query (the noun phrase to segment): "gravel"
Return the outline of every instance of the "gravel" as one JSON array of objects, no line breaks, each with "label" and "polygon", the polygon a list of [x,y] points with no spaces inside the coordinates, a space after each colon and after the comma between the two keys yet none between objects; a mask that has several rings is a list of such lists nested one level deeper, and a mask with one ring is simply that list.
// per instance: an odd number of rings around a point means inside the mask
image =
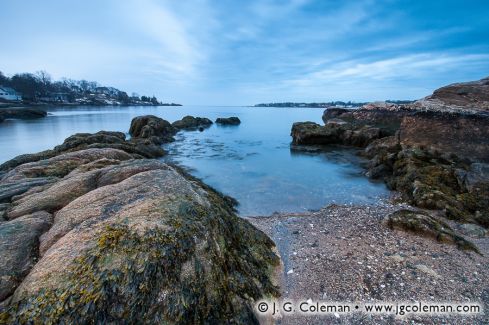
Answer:
[{"label": "gravel", "polygon": [[[390,229],[382,222],[387,215],[408,205],[381,202],[374,206],[345,206],[331,205],[318,211],[299,214],[275,214],[268,216],[246,218],[274,240],[282,259],[283,267],[281,286],[283,299],[322,301],[345,301],[353,303],[392,302],[438,302],[463,303],[476,302],[482,304],[485,311],[489,309],[489,237],[465,237],[477,245],[483,256],[470,252],[458,250],[454,245],[444,244],[413,234]],[[279,324],[450,324],[489,324],[489,315],[480,314],[475,317],[448,315],[429,316],[411,315],[404,318],[397,318],[393,315],[375,315],[356,312],[350,314],[319,316],[287,315],[275,320]]]}]

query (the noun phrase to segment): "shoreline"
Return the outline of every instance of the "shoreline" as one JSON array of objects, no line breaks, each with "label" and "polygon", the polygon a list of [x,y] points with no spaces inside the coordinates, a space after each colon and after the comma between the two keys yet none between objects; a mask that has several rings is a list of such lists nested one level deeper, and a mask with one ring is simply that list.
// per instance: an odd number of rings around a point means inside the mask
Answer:
[{"label": "shoreline", "polygon": [[[114,320],[155,322],[162,319],[177,322],[193,317],[201,321],[248,323],[296,324],[304,322],[304,314],[292,314],[276,319],[261,314],[253,306],[262,299],[290,299],[311,304],[322,302],[365,304],[411,303],[470,304],[489,310],[489,201],[489,173],[486,119],[439,113],[407,115],[402,107],[389,104],[387,108],[376,104],[354,112],[337,109],[324,111],[324,126],[311,122],[294,122],[291,132],[294,145],[344,145],[362,148],[367,159],[366,176],[384,181],[392,191],[392,198],[369,205],[330,205],[318,211],[299,213],[278,213],[268,216],[238,217],[234,199],[217,192],[200,180],[156,159],[168,154],[161,145],[175,140],[173,136],[182,130],[203,130],[214,123],[207,118],[188,116],[172,123],[152,115],[134,117],[131,122],[128,140],[124,132],[79,133],[71,136],[51,150],[19,156],[0,166],[0,251],[4,259],[13,262],[0,265],[1,285],[0,320],[15,320],[25,324],[40,318],[48,322],[101,322]],[[489,315],[482,313],[469,316],[451,315],[412,315],[399,319],[393,315],[354,312],[345,315],[309,316],[308,324],[403,324],[407,320],[422,324],[488,324]]]},{"label": "shoreline", "polygon": [[[280,254],[284,267],[281,286],[281,299],[297,301],[365,303],[384,302],[472,302],[481,303],[486,311],[489,307],[489,291],[486,286],[489,281],[489,238],[467,237],[477,245],[483,255],[460,250],[453,246],[402,231],[389,229],[384,222],[387,215],[401,208],[413,208],[404,203],[386,203],[367,206],[352,206],[330,205],[317,212],[250,217],[246,219],[273,239]],[[405,320],[386,315],[373,315],[354,313],[349,315],[333,316],[311,316],[306,318],[309,324],[346,324],[404,324]],[[487,314],[470,318],[451,316],[424,317],[420,316],[409,316],[408,320],[423,324],[464,324],[468,321],[478,324],[487,324],[489,318]],[[284,315],[276,320],[283,325],[304,321],[304,315]]]}]

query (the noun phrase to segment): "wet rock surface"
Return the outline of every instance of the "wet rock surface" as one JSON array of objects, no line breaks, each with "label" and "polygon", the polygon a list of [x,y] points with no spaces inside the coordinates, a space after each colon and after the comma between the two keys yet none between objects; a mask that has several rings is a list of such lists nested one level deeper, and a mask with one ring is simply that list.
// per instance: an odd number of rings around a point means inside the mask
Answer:
[{"label": "wet rock surface", "polygon": [[135,117],[131,122],[129,133],[133,138],[149,139],[153,142],[157,144],[161,144],[165,142],[169,142],[174,140],[173,135],[178,131],[169,122],[158,117],[151,115]]},{"label": "wet rock surface", "polygon": [[172,123],[172,126],[178,130],[189,130],[202,128],[206,128],[213,124],[213,123],[210,119],[202,117],[185,116],[180,120],[176,121]]},{"label": "wet rock surface", "polygon": [[[144,159],[145,146],[157,145],[150,138],[161,136],[159,125],[169,125],[158,120],[154,123],[148,120],[142,127],[133,127],[133,138],[153,144],[135,143],[124,140],[123,134],[108,132],[78,135],[68,138],[63,145],[52,150],[4,164],[0,187],[6,191],[16,184],[23,189],[5,194],[0,225],[0,258],[4,261],[0,273],[0,319],[1,323],[132,323],[222,323],[257,323],[252,304],[259,298],[275,296],[279,293],[274,273],[279,263],[272,241],[248,222],[236,216],[234,209],[235,201],[222,195],[179,169],[156,160]],[[143,131],[149,125],[153,131]]]},{"label": "wet rock surface", "polygon": [[291,135],[293,139],[293,144],[322,145],[333,144],[357,146],[358,147],[364,147],[374,140],[381,138],[383,135],[381,129],[375,127],[365,126],[357,128],[348,123],[329,123],[324,126],[322,126],[313,122],[299,122],[292,125]]}]

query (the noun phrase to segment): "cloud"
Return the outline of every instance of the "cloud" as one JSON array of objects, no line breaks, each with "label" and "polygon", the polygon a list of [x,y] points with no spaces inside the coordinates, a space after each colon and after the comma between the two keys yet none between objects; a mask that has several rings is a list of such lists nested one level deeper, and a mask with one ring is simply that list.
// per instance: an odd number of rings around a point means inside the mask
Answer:
[{"label": "cloud", "polygon": [[481,15],[485,6],[459,6],[454,2],[442,12],[436,5],[367,0],[349,1],[290,0],[213,1],[209,0],[147,0],[66,2],[59,0],[42,2],[30,0],[23,1],[5,0],[0,13],[0,27],[10,32],[5,34],[0,59],[0,70],[9,73],[46,69],[55,77],[81,78],[95,80],[132,92],[154,94],[166,100],[197,104],[248,104],[265,100],[366,99],[420,97],[434,88],[450,82],[480,78],[489,71],[489,46],[483,37],[489,30],[489,22]]},{"label": "cloud", "polygon": [[287,81],[290,85],[299,86],[311,86],[334,82],[354,82],[359,79],[378,80],[416,78],[436,72],[453,70],[455,68],[466,67],[472,65],[483,65],[487,63],[489,59],[489,54],[476,54],[454,55],[423,53],[379,60],[371,62],[361,62],[361,60],[355,60],[342,62],[332,67],[318,71],[293,79]]}]

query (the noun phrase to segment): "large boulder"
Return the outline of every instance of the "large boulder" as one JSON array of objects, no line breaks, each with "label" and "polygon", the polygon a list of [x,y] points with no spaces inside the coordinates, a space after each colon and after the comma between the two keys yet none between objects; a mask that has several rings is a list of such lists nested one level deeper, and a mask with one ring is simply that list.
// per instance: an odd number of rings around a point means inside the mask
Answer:
[{"label": "large boulder", "polygon": [[148,115],[144,116],[135,117],[131,122],[129,133],[133,138],[151,139],[154,143],[161,144],[161,143],[173,141],[173,136],[177,130],[167,121],[153,115]]},{"label": "large boulder", "polygon": [[27,181],[29,179],[35,182],[35,179],[53,177],[64,177],[79,166],[102,159],[127,160],[135,158],[132,155],[122,150],[109,148],[100,149],[96,148],[63,153],[48,159],[22,164],[12,169],[4,174],[1,179],[1,184],[17,181]]},{"label": "large boulder", "polygon": [[351,110],[350,109],[340,108],[328,108],[323,112],[322,119],[325,124],[331,119],[333,119],[337,118],[343,114],[346,113],[351,112]]},{"label": "large boulder", "polygon": [[218,194],[201,186],[194,180],[186,177],[171,167],[159,162],[158,168],[133,175],[120,182],[96,189],[74,200],[57,213],[53,227],[59,234],[47,249],[42,257],[16,290],[2,318],[21,323],[36,321],[51,323],[125,322],[130,323],[188,323],[189,319],[196,323],[257,323],[252,307],[255,300],[278,293],[272,281],[272,273],[279,260],[272,250],[274,244],[268,237],[234,214],[231,206]]},{"label": "large boulder", "polygon": [[205,128],[210,126],[214,123],[213,122],[207,118],[200,117],[186,116],[179,120],[172,123],[172,126],[179,130]]},{"label": "large boulder", "polygon": [[334,144],[341,143],[342,134],[346,131],[343,127],[336,124],[331,124],[325,127],[313,122],[298,122],[293,124],[291,131],[291,135],[293,140],[293,144],[299,145],[304,144],[312,145],[315,144]]}]

